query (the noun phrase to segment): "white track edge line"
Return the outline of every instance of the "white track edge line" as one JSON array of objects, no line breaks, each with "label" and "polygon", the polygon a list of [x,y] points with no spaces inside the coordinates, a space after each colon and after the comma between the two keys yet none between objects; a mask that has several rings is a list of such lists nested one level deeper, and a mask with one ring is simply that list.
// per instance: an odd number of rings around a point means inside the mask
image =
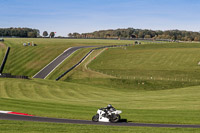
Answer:
[{"label": "white track edge line", "polygon": [[73,52],[66,58],[55,67],[54,68],[54,69],[47,74],[48,75],[44,77],[45,80],[47,77],[49,75],[61,64],[68,58],[75,52],[78,50],[80,49],[78,49]]},{"label": "white track edge line", "polygon": [[[101,53],[105,51],[105,48],[99,53],[94,57],[98,57]],[[87,64],[85,64],[85,68],[88,69],[87,66],[87,65],[93,61],[94,60],[89,60],[91,61]],[[90,53],[92,53],[96,50],[94,50]],[[90,54],[89,53],[88,57],[85,58],[88,58]],[[84,58],[84,60],[85,60],[85,59]]]},{"label": "white track edge line", "polygon": [[54,61],[59,57],[65,52],[74,47],[71,47],[67,49],[58,56],[48,64],[38,72],[31,78],[33,78],[43,70],[47,67]]},{"label": "white track edge line", "polygon": [[0,113],[9,113],[13,111],[11,111],[0,111]]},{"label": "white track edge line", "polygon": [[87,56],[80,64],[75,67],[76,68],[84,62],[94,51],[94,50],[88,55]]},{"label": "white track edge line", "polygon": [[[95,50],[91,50],[93,51],[88,55],[87,56],[79,65],[77,65],[74,69],[76,68],[84,62]],[[96,57],[101,54],[101,53],[105,51],[105,49],[99,53]]]}]

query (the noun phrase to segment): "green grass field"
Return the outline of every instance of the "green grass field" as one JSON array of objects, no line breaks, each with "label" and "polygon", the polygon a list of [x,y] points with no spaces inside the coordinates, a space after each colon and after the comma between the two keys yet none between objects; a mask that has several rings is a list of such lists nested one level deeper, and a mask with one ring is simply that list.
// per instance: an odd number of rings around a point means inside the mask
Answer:
[{"label": "green grass field", "polygon": [[[32,77],[35,74],[41,69],[45,66],[56,57],[62,53],[65,50],[70,47],[75,46],[86,46],[90,45],[97,46],[107,45],[122,44],[133,43],[133,41],[129,41],[107,40],[94,40],[74,39],[48,39],[40,38],[42,39],[28,38],[14,38],[10,39],[5,39],[5,43],[6,45],[11,47],[11,50],[8,58],[8,62],[6,64],[4,72],[7,73],[11,73],[14,75],[24,75]],[[33,42],[38,45],[36,47],[28,46],[23,46],[22,43]]]},{"label": "green grass field", "polygon": [[[200,124],[200,102],[199,98],[200,90],[200,77],[198,74],[200,66],[197,65],[200,59],[200,45],[191,43],[164,43],[162,44],[149,44],[127,47],[103,49],[94,51],[84,62],[57,82],[53,81],[57,76],[76,63],[90,50],[88,49],[83,49],[76,52],[47,77],[47,80],[35,79],[26,80],[16,79],[0,79],[0,110],[8,110],[32,114],[38,116],[75,119],[91,120],[91,118],[96,112],[98,108],[106,106],[108,104],[112,104],[118,109],[123,110],[122,118],[127,118],[129,122],[146,123],[159,123],[182,124]],[[33,76],[39,70],[67,48],[72,46],[91,45],[131,44],[133,41],[103,40],[83,40],[47,39],[9,39],[5,42],[7,46],[11,46],[11,50],[6,67],[5,72],[11,72],[12,74]],[[0,120],[0,127],[2,132],[67,132],[93,132],[93,130],[100,132],[106,131],[113,132],[151,132],[149,133],[164,132],[168,133],[175,132],[199,132],[199,129],[164,128],[130,127],[97,126],[47,123],[27,122],[5,121]],[[39,46],[35,47],[25,47],[21,44],[26,41],[33,41]],[[20,131],[20,126],[27,127]],[[5,51],[5,49],[0,48],[0,50]],[[43,52],[44,50],[49,52]]]},{"label": "green grass field", "polygon": [[188,124],[200,124],[199,118],[200,114],[199,96],[200,90],[199,86],[185,88],[179,89],[175,89],[155,91],[142,91],[124,90],[96,87],[85,85],[73,83],[66,82],[60,82],[44,80],[28,80],[6,79],[0,79],[0,84],[1,88],[0,93],[0,100],[1,110],[6,110],[17,111],[32,114],[38,116],[42,116],[62,118],[79,119],[83,119],[90,120],[92,115],[95,114],[97,109],[105,106],[109,103],[113,104],[117,108],[123,110],[122,118],[128,118],[129,121],[135,122],[158,123],[165,123]]},{"label": "green grass field", "polygon": [[6,47],[3,43],[0,42],[0,61],[1,63],[5,54],[6,48]]},{"label": "green grass field", "polygon": [[167,79],[177,78],[177,80],[182,80],[182,78],[200,79],[198,72],[200,72],[200,66],[197,65],[200,60],[200,54],[199,52],[200,48],[200,44],[176,44],[162,44],[144,45],[132,47],[127,47],[126,49],[122,48],[109,49],[100,56],[89,65],[89,68],[97,70],[107,74],[130,78],[137,77],[137,78],[141,77],[145,78],[149,77],[153,77]]},{"label": "green grass field", "polygon": [[[62,118],[79,119],[90,120],[93,115],[95,114],[97,109],[104,106],[108,103],[113,104],[117,109],[121,109],[123,111],[122,118],[127,118],[129,122],[156,123],[185,124],[200,124],[200,110],[199,100],[200,86],[191,87],[179,89],[175,89],[154,91],[141,91],[123,90],[106,88],[94,87],[86,85],[64,82],[60,82],[44,80],[29,80],[7,79],[0,79],[0,100],[1,110],[8,110],[32,114],[38,116]],[[117,131],[136,132],[145,132],[149,129],[151,133],[163,131],[168,132],[179,132],[200,131],[197,129],[165,128],[121,127],[109,127],[82,125],[80,129],[75,127],[80,127],[79,125],[63,124],[52,124],[44,123],[40,124],[36,122],[20,122],[0,121],[4,125],[1,129],[6,132],[11,131],[16,132],[20,132],[18,129],[20,125],[26,127],[32,127],[32,128],[26,129],[22,128],[22,132],[27,132],[25,131],[45,132],[49,131],[50,128],[52,133],[53,132],[69,129],[69,131],[77,132],[82,128],[85,132],[89,132],[94,129],[99,128],[97,129],[104,128],[99,131],[108,131],[113,132]],[[33,130],[33,126],[34,127],[39,130]]]},{"label": "green grass field", "polygon": [[[88,69],[98,72],[115,77],[117,79],[109,79],[108,83],[103,83],[104,85],[106,84],[110,87],[115,87],[135,89],[155,90],[160,89],[167,89],[180,88],[189,86],[200,85],[200,77],[198,73],[200,72],[200,66],[197,64],[200,60],[200,54],[199,52],[200,48],[200,44],[183,44],[175,43],[173,44],[152,44],[136,46],[132,47],[120,48],[113,48],[105,51],[88,65]],[[97,83],[99,79],[84,79],[78,80],[74,79],[74,82],[85,83],[91,83],[93,80],[95,85],[101,85],[101,83]],[[109,82],[113,82],[111,85]]]},{"label": "green grass field", "polygon": [[200,130],[198,129],[184,128],[161,128],[141,127],[126,127],[106,126],[99,126],[93,125],[67,124],[46,123],[34,122],[28,122],[8,121],[1,121],[0,119],[0,125],[1,133],[28,133],[26,132],[33,133],[39,133],[37,132],[46,133],[64,132],[67,133],[78,133],[76,132],[83,133],[93,132],[97,133],[108,132],[122,133],[120,132],[127,133],[152,133],[177,133],[199,133]]}]

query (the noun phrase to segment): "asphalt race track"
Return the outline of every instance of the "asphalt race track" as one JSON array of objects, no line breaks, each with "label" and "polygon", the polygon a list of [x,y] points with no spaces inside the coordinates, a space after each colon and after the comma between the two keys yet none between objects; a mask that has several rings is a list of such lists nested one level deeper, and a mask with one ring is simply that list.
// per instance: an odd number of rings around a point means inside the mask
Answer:
[{"label": "asphalt race track", "polygon": [[44,79],[60,64],[73,53],[77,50],[81,48],[96,47],[94,46],[82,46],[78,47],[72,47],[68,49],[65,51],[51,62],[47,65],[41,70],[36,74],[32,77],[34,78],[39,78]]},{"label": "asphalt race track", "polygon": [[50,118],[44,117],[28,116],[18,115],[8,114],[0,113],[0,120],[9,120],[26,121],[44,122],[58,123],[62,123],[79,124],[97,125],[118,126],[129,126],[146,127],[159,127],[176,128],[200,128],[200,125],[187,125],[169,124],[156,124],[138,123],[129,123],[125,122],[117,123],[110,123],[98,122],[94,122],[86,120],[78,120],[66,119]]}]

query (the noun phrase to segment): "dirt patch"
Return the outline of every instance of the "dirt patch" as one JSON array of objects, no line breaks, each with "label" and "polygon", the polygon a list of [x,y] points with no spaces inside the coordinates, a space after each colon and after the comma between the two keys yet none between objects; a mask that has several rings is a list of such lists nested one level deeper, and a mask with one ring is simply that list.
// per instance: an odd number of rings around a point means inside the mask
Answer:
[{"label": "dirt patch", "polygon": [[5,44],[4,44],[0,42],[0,48],[6,48]]}]

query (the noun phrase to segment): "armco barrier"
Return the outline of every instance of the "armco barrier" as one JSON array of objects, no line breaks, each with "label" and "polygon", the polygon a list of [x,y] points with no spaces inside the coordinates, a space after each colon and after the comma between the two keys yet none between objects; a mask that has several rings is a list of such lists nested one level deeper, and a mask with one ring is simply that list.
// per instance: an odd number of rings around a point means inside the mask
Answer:
[{"label": "armco barrier", "polygon": [[7,59],[10,49],[10,47],[8,47],[5,55],[0,68],[0,75],[2,73]]},{"label": "armco barrier", "polygon": [[12,75],[9,73],[2,73],[5,65],[6,63],[7,58],[10,50],[10,47],[8,47],[5,55],[0,68],[0,78],[16,78],[25,79],[29,79],[28,76],[22,76]]},{"label": "armco barrier", "polygon": [[56,77],[56,81],[57,81],[67,74],[68,73],[75,68],[84,61],[87,57],[87,56],[91,55],[89,54],[91,53],[95,50],[106,48],[113,47],[119,47],[130,46],[133,44],[127,44],[123,45],[116,45],[104,46],[95,48],[89,51],[79,62],[66,71],[57,78]]}]

